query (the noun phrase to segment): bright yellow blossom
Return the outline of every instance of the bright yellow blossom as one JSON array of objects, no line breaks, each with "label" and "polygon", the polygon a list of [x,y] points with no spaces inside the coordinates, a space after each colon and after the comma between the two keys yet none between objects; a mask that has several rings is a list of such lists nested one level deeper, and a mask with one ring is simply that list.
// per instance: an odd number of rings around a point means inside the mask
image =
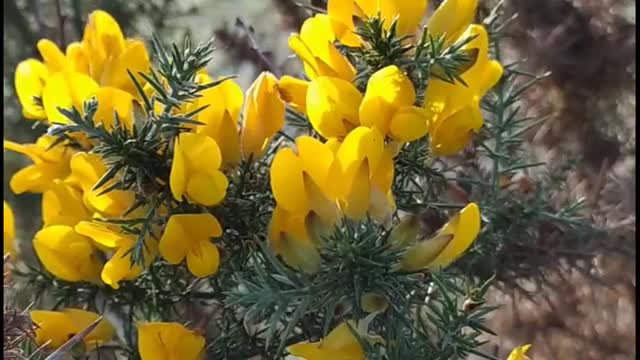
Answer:
[{"label": "bright yellow blossom", "polygon": [[404,256],[401,261],[401,268],[408,271],[413,271],[423,269],[435,270],[446,267],[462,255],[471,245],[479,233],[481,224],[479,207],[474,203],[470,203],[451,219],[430,239],[424,240],[410,247]]},{"label": "bright yellow blossom", "polygon": [[142,360],[170,360],[174,359],[191,360],[201,360],[204,356],[204,351],[205,341],[204,337],[178,323],[146,322],[137,325],[138,333],[138,350]]},{"label": "bright yellow blossom", "polygon": [[[132,234],[125,234],[119,227],[112,225],[98,222],[82,221],[75,226],[75,231],[79,234],[86,236],[92,239],[98,247],[112,251],[113,253],[111,257],[104,266],[101,272],[101,278],[104,283],[109,285],[115,289],[119,289],[119,282],[123,280],[133,280],[141,274],[144,269],[138,264],[132,264],[131,251],[136,243],[136,236]],[[158,246],[157,241],[149,237],[145,238],[143,258],[144,257],[145,266],[149,266],[155,258]]]},{"label": "bright yellow blossom", "polygon": [[92,244],[90,239],[75,232],[72,227],[64,225],[53,225],[40,230],[35,236],[33,242],[34,249],[43,266],[53,275],[63,280],[73,282],[86,281],[100,284],[100,274],[102,267],[102,262],[97,258],[96,250]]},{"label": "bright yellow blossom", "polygon": [[219,222],[213,215],[206,213],[200,214],[182,214],[172,215],[169,219],[160,240],[159,249],[161,256],[171,264],[178,264],[186,258],[187,267],[192,274],[198,277],[205,277],[216,273],[218,269],[220,258],[218,248],[211,242],[210,238],[217,238],[222,236],[222,228]]},{"label": "bright yellow blossom", "polygon": [[4,200],[3,215],[3,255],[9,253],[12,259],[15,257],[15,221],[13,212],[11,208],[8,203]]},{"label": "bright yellow blossom", "polygon": [[356,17],[363,19],[375,17],[379,15],[384,22],[384,28],[388,30],[395,17],[398,17],[397,30],[399,36],[413,35],[417,30],[425,14],[428,0],[329,0],[327,6],[327,10],[332,29],[338,40],[347,46],[358,47],[362,45],[361,40],[356,34],[356,29],[353,18]]},{"label": "bright yellow blossom", "polygon": [[18,195],[25,192],[42,192],[48,189],[53,183],[53,179],[65,179],[70,173],[69,160],[73,153],[72,149],[62,144],[49,148],[55,141],[54,136],[44,135],[37,140],[35,144],[19,144],[5,140],[3,148],[23,154],[30,158],[33,164],[26,167],[14,174],[10,181],[11,190]]},{"label": "bright yellow blossom", "polygon": [[228,181],[226,177],[220,170],[222,159],[220,150],[215,140],[202,134],[184,132],[180,134],[176,139],[170,176],[170,186],[175,200],[182,200],[184,196],[190,201],[207,206],[211,206],[219,203],[224,199],[228,185]]},{"label": "bright yellow blossom", "polygon": [[285,104],[282,99],[278,87],[278,82],[274,75],[268,72],[262,72],[247,91],[246,96],[246,102],[244,108],[240,144],[241,154],[243,159],[257,159],[264,153],[271,139],[277,132],[283,128],[285,115]]},{"label": "bright yellow blossom", "polygon": [[[233,80],[229,79],[211,88],[202,91],[201,96],[194,103],[194,109],[207,105],[208,107],[196,115],[195,120],[205,124],[197,127],[197,133],[205,134],[215,140],[220,149],[223,165],[225,167],[232,167],[238,164],[240,160],[240,138],[238,126],[238,121],[243,102],[243,92],[239,85]],[[214,81],[206,74],[198,74],[196,81],[203,84],[207,84]]]},{"label": "bright yellow blossom", "polygon": [[340,181],[338,187],[338,191],[342,212],[347,216],[354,219],[362,219],[368,212],[372,218],[380,221],[387,220],[395,206],[391,192],[391,188],[394,172],[392,156],[384,147],[384,139],[381,133],[375,128],[369,128],[361,126],[350,132],[340,146],[336,154],[336,159]]},{"label": "bright yellow blossom", "polygon": [[292,345],[286,348],[291,355],[301,357],[306,360],[323,360],[327,359],[336,360],[365,360],[365,354],[361,344],[357,337],[353,333],[353,331],[349,326],[346,322],[339,325],[330,332],[325,338],[320,341],[311,343],[307,342],[303,342]]},{"label": "bright yellow blossom", "polygon": [[324,235],[331,231],[340,218],[336,199],[334,154],[330,146],[308,136],[301,136],[296,139],[297,154],[292,148],[281,149],[275,156],[272,162],[270,174],[271,186],[277,206],[273,213],[269,232],[271,245],[275,252],[281,255],[290,266],[311,273],[317,270],[320,262],[319,254],[316,248]]},{"label": "bright yellow blossom", "polygon": [[306,113],[306,100],[308,88],[310,83],[307,81],[290,76],[285,75],[280,78],[278,83],[278,87],[282,99],[294,109],[302,113]]},{"label": "bright yellow blossom", "polygon": [[346,57],[342,55],[334,45],[336,38],[332,30],[330,18],[324,14],[318,14],[313,17],[306,19],[300,30],[300,34],[292,34],[289,39],[289,46],[302,61],[306,74],[310,79],[314,79],[320,76],[328,76],[340,78],[346,81],[352,81],[356,74],[356,70]]},{"label": "bright yellow blossom", "polygon": [[90,210],[86,208],[82,198],[82,193],[76,189],[65,183],[60,180],[55,180],[48,191],[44,191],[42,199],[42,216],[45,227],[53,225],[65,225],[73,227],[79,222],[91,218],[92,214]]},{"label": "bright yellow blossom", "polygon": [[453,84],[435,79],[430,82],[425,94],[425,109],[427,113],[432,150],[435,155],[449,155],[459,151],[470,141],[472,133],[482,127],[483,120],[480,108],[480,99],[502,76],[502,66],[496,61],[488,59],[488,36],[486,31],[481,25],[472,25],[459,37],[463,39],[472,36],[478,36],[465,46],[464,50],[477,50],[477,58],[471,67],[460,76],[468,86],[457,83]]},{"label": "bright yellow blossom", "polygon": [[526,354],[528,350],[529,350],[531,346],[530,344],[527,344],[522,346],[514,348],[507,359],[508,360],[531,360]]},{"label": "bright yellow blossom", "polygon": [[362,125],[370,127],[374,126],[384,135],[389,135],[392,139],[405,142],[416,140],[427,133],[427,118],[424,110],[413,105],[416,99],[415,91],[410,79],[395,65],[390,65],[376,72],[370,77],[365,94],[359,109],[359,118]]},{"label": "bright yellow blossom", "polygon": [[306,102],[307,114],[312,125],[319,134],[326,138],[343,138],[353,129],[360,125],[358,113],[358,108],[362,100],[362,95],[353,84],[340,78],[323,76],[315,79],[310,83],[307,93]]},{"label": "bright yellow blossom", "polygon": [[[92,190],[94,186],[98,181],[107,171],[106,165],[100,156],[96,154],[91,154],[84,152],[78,152],[72,157],[70,163],[71,173],[64,181],[82,191],[84,204],[89,209],[96,212],[101,216],[109,218],[120,218],[133,204],[135,199],[135,195],[132,191],[113,190],[105,194],[99,195],[104,189],[113,183],[110,181],[99,189]],[[139,214],[141,210],[135,210],[132,216]]]},{"label": "bright yellow blossom", "polygon": [[[68,308],[61,311],[46,311],[38,310],[30,311],[31,320],[37,325],[35,332],[36,338],[36,342],[40,347],[49,341],[48,348],[58,348],[68,341],[72,337],[85,329],[101,316],[93,312],[77,309]],[[88,349],[93,349],[111,340],[115,334],[115,330],[108,320],[102,319],[95,328],[82,339]]]}]

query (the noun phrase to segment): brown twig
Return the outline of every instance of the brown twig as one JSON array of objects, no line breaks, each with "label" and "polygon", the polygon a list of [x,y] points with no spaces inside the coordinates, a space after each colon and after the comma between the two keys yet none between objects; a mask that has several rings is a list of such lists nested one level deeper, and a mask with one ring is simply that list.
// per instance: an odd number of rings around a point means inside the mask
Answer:
[{"label": "brown twig", "polygon": [[58,20],[59,30],[59,41],[60,47],[64,50],[66,46],[66,42],[64,28],[66,18],[65,17],[62,12],[62,10],[60,0],[55,0],[56,14]]}]

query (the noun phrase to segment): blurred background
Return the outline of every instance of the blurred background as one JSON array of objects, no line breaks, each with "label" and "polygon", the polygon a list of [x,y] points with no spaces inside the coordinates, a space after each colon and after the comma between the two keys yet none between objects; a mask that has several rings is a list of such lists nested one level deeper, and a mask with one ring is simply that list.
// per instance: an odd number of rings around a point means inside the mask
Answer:
[{"label": "blurred background", "polygon": [[[509,60],[527,59],[526,67],[536,74],[551,70],[551,75],[529,92],[524,107],[534,113],[547,115],[547,121],[530,131],[530,140],[539,158],[552,164],[563,155],[572,154],[580,159],[576,170],[569,173],[564,190],[556,195],[559,200],[586,196],[591,200],[584,214],[607,233],[601,241],[615,245],[619,251],[602,251],[597,254],[594,272],[586,276],[568,268],[551,272],[543,284],[522,284],[533,291],[527,295],[507,289],[492,291],[490,301],[504,306],[491,317],[490,327],[500,335],[491,339],[484,350],[503,358],[516,345],[532,343],[532,359],[636,359],[635,190],[635,84],[636,76],[635,39],[636,10],[634,0],[505,0],[507,17],[518,14],[509,24],[506,51]],[[30,57],[39,58],[35,44],[43,37],[64,45],[81,38],[87,14],[95,9],[107,10],[119,22],[126,36],[149,39],[155,31],[166,43],[180,41],[188,33],[197,43],[214,37],[217,50],[208,69],[213,76],[234,75],[245,90],[260,71],[268,69],[278,74],[301,74],[301,67],[286,45],[289,34],[296,31],[310,13],[305,6],[324,7],[324,0],[102,0],[6,0],[4,5],[4,44],[3,61],[4,139],[20,142],[32,142],[47,129],[22,118],[13,83],[16,63]],[[16,196],[10,192],[8,184],[12,174],[30,162],[25,157],[4,151],[4,199],[10,203],[16,214],[19,249],[28,258],[34,255],[28,243],[41,225],[40,196],[31,194]],[[485,13],[496,1],[480,0],[480,13]],[[442,1],[430,0],[431,11]]]}]

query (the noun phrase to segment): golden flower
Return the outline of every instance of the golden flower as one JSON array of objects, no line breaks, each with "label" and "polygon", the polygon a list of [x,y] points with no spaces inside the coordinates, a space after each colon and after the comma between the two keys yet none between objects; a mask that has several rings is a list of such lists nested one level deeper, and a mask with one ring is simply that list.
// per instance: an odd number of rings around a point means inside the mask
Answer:
[{"label": "golden flower", "polygon": [[55,225],[65,225],[73,227],[79,222],[91,218],[92,214],[89,209],[86,208],[82,198],[82,193],[69,185],[61,181],[56,179],[48,190],[43,193],[42,202],[42,214],[44,227]]},{"label": "golden flower", "polygon": [[66,281],[73,282],[86,281],[101,284],[100,279],[100,273],[103,265],[97,256],[96,250],[92,244],[90,239],[75,232],[72,227],[65,225],[52,225],[42,229],[34,236],[33,245],[36,254],[44,267],[52,274],[56,277]]},{"label": "golden flower", "polygon": [[398,17],[397,30],[398,36],[414,35],[426,11],[427,5],[427,0],[414,0],[410,1],[402,0],[329,0],[327,6],[327,10],[333,32],[339,41],[347,46],[357,47],[361,46],[361,40],[356,33],[356,28],[353,18],[355,17],[363,19],[375,17],[379,15],[384,22],[384,28],[388,30],[390,27],[394,18]]},{"label": "golden flower", "polygon": [[282,99],[294,109],[299,112],[306,113],[306,100],[308,88],[310,83],[307,81],[290,76],[285,75],[280,78],[278,83],[278,87]]},{"label": "golden flower", "polygon": [[[223,165],[225,167],[232,167],[238,164],[240,160],[240,137],[238,127],[238,121],[243,102],[243,92],[239,85],[233,80],[229,79],[216,86],[202,91],[201,96],[194,103],[194,109],[207,105],[209,106],[199,113],[194,119],[204,124],[197,127],[197,133],[205,134],[215,140],[220,149]],[[199,74],[196,80],[202,84],[207,84],[214,81],[206,74]]]},{"label": "golden flower", "polygon": [[428,127],[426,114],[423,109],[413,106],[416,99],[415,91],[411,81],[396,65],[390,65],[376,72],[370,77],[365,94],[359,109],[360,123],[365,126],[375,127],[384,135],[388,135],[394,140],[404,142],[413,141],[427,134]]},{"label": "golden flower", "polygon": [[146,322],[137,324],[138,334],[138,350],[142,360],[168,360],[172,359],[195,360],[203,359],[205,342],[204,337],[178,323],[156,322]]},{"label": "golden flower", "polygon": [[353,84],[345,80],[339,78],[322,76],[313,80],[308,87],[306,101],[307,114],[314,129],[321,135],[326,138],[342,138],[347,135],[350,131],[360,125],[358,109],[362,101],[362,95]]},{"label": "golden flower", "polygon": [[527,344],[522,346],[514,348],[507,359],[508,360],[531,360],[526,354],[528,350],[529,350],[531,346],[530,344]]},{"label": "golden flower", "polygon": [[70,171],[69,164],[69,159],[73,153],[72,149],[62,144],[49,148],[55,141],[54,137],[48,135],[44,135],[37,139],[36,144],[19,144],[5,140],[3,148],[23,154],[30,158],[33,164],[26,167],[20,170],[14,174],[10,181],[11,190],[18,195],[25,192],[42,192],[48,189],[53,183],[54,179],[63,179],[67,177]]},{"label": "golden flower", "polygon": [[417,243],[409,248],[403,257],[400,264],[402,269],[409,271],[414,271],[424,269],[435,270],[443,268],[448,266],[458,258],[469,248],[479,233],[481,224],[479,207],[474,203],[470,203],[445,224],[432,238]]},{"label": "golden flower", "polygon": [[[83,200],[86,207],[104,217],[111,218],[119,218],[132,206],[135,200],[135,194],[130,191],[116,190],[100,195],[103,190],[112,184],[114,180],[110,180],[103,186],[94,190],[93,187],[107,171],[106,166],[100,155],[80,152],[73,155],[70,161],[71,174],[65,179],[65,182],[82,191]],[[130,216],[140,215],[142,209],[137,209]]]},{"label": "golden flower", "polygon": [[171,264],[179,264],[186,258],[187,267],[194,276],[201,277],[205,277],[216,273],[218,269],[220,258],[218,249],[210,240],[211,237],[217,238],[222,236],[222,227],[216,218],[212,215],[208,213],[200,214],[177,214],[170,217],[167,223],[159,243],[159,250],[162,257]]},{"label": "golden flower", "polygon": [[382,222],[387,219],[395,207],[391,190],[394,172],[393,160],[389,151],[385,150],[383,135],[375,128],[369,128],[362,126],[350,132],[340,146],[336,154],[337,171],[341,180],[337,186],[342,212],[347,216],[354,219],[362,219],[368,212],[372,218]]},{"label": "golden flower", "polygon": [[348,323],[344,322],[339,325],[330,332],[325,338],[320,341],[311,343],[309,342],[302,342],[289,346],[287,349],[291,355],[301,357],[306,360],[323,360],[327,359],[338,360],[365,360],[365,354],[361,344]]},{"label": "golden flower", "polygon": [[275,252],[281,255],[289,265],[307,272],[314,272],[319,264],[319,254],[315,248],[339,220],[339,213],[336,200],[334,154],[330,146],[308,136],[301,136],[296,139],[297,154],[291,147],[279,150],[272,162],[270,176],[272,189],[277,206],[273,213],[270,229],[271,244]]},{"label": "golden flower", "polygon": [[471,67],[460,76],[467,85],[467,87],[459,83],[452,84],[445,81],[434,79],[430,82],[425,94],[425,108],[429,123],[429,131],[433,153],[437,155],[449,155],[459,151],[470,141],[472,133],[481,128],[484,123],[480,109],[480,99],[502,76],[502,67],[497,61],[489,60],[488,55],[488,36],[486,31],[481,25],[472,25],[459,37],[463,39],[472,36],[478,36],[462,48],[466,50],[477,50],[477,58]]},{"label": "golden flower", "polygon": [[[98,247],[113,252],[112,256],[103,267],[101,273],[101,278],[104,283],[109,285],[115,289],[119,289],[119,282],[123,280],[132,280],[138,277],[142,273],[143,269],[139,264],[133,264],[131,256],[131,251],[136,244],[136,236],[132,234],[126,234],[117,226],[104,223],[86,221],[82,221],[75,226],[75,231],[79,234],[91,238]],[[158,246],[156,241],[150,237],[145,238],[143,255],[144,259],[145,267],[150,265],[155,258]]]},{"label": "golden flower", "polygon": [[8,203],[4,200],[3,217],[3,251],[3,255],[9,253],[12,259],[15,257],[15,221],[13,212],[11,208]]},{"label": "golden flower", "polygon": [[170,176],[170,185],[172,193],[175,199],[181,201],[185,197],[190,201],[207,206],[216,205],[224,199],[228,185],[228,181],[224,174],[219,170],[222,162],[221,152],[215,140],[203,134],[182,132],[176,139]]},{"label": "golden flower", "polygon": [[[79,309],[68,308],[61,311],[46,311],[38,310],[30,311],[30,315],[33,322],[37,327],[35,331],[36,339],[36,343],[41,346],[50,341],[48,347],[53,348],[58,348],[68,341],[69,339],[85,329],[101,316],[96,313]],[[88,349],[92,349],[111,340],[114,336],[115,330],[108,320],[102,319],[95,328],[84,337],[83,340]]]},{"label": "golden flower", "polygon": [[307,19],[303,24],[299,34],[292,34],[289,38],[289,46],[302,61],[306,74],[310,79],[314,79],[320,76],[327,76],[340,78],[347,81],[352,81],[356,74],[356,70],[346,57],[342,55],[334,45],[336,38],[332,30],[330,18],[324,14],[318,14],[313,17]]},{"label": "golden flower", "polygon": [[277,132],[283,128],[285,116],[285,104],[281,98],[277,80],[274,75],[268,72],[262,72],[247,91],[246,96],[246,101],[243,114],[243,121],[241,129],[240,146],[242,158],[246,160],[250,158],[257,159],[264,153],[271,139]]}]

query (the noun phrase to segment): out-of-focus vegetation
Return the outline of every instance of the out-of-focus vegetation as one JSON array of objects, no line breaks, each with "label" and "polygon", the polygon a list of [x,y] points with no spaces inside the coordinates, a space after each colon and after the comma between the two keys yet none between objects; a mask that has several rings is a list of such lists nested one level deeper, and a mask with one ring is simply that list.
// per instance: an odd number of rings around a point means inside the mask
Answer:
[{"label": "out-of-focus vegetation", "polygon": [[[529,342],[534,344],[531,354],[533,359],[635,359],[635,355],[635,215],[635,0],[506,0],[507,7],[519,16],[510,23],[509,58],[528,58],[527,67],[536,72],[549,70],[553,73],[529,96],[531,111],[549,114],[547,121],[530,131],[531,144],[540,158],[553,164],[575,155],[579,160],[579,168],[565,179],[565,190],[557,195],[558,200],[586,196],[591,206],[587,210],[595,225],[609,232],[602,242],[611,245],[598,251],[598,262],[591,278],[568,270],[552,273],[534,299],[504,291],[494,293],[495,302],[509,304],[493,318],[494,326],[504,343],[496,344],[496,354],[503,357],[515,345]],[[105,10],[114,16],[127,34],[149,39],[153,30],[166,42],[177,41],[188,33],[198,42],[215,36],[217,49],[208,71],[214,75],[236,74],[244,90],[260,70],[269,69],[280,74],[301,72],[299,62],[291,58],[286,38],[297,29],[307,14],[301,6],[320,6],[323,1],[287,0],[218,0],[214,1],[140,0],[10,0],[4,2],[4,55],[3,60],[4,112],[4,138],[19,142],[31,142],[46,130],[43,126],[32,129],[34,123],[23,119],[13,88],[13,73],[18,61],[37,55],[35,43],[44,36],[65,44],[80,37],[88,13],[97,8]],[[17,154],[4,152],[4,196],[16,213],[18,243],[24,256],[33,256],[28,244],[41,222],[39,195],[13,195],[8,188],[9,178],[29,160]],[[440,1],[432,0],[430,6],[435,8]]]}]

